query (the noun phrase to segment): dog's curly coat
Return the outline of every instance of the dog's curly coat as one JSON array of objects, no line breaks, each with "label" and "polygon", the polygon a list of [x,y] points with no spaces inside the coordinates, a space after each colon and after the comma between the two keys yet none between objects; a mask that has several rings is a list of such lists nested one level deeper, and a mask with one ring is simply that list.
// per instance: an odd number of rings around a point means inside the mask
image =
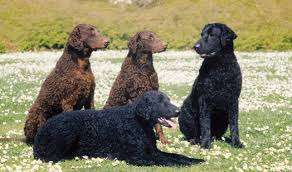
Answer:
[{"label": "dog's curly coat", "polygon": [[185,135],[186,139],[195,144],[200,143],[203,148],[210,148],[212,137],[220,139],[226,131],[229,124],[231,133],[231,142],[233,146],[238,147],[243,147],[243,146],[239,139],[238,122],[238,99],[241,91],[242,77],[240,67],[234,54],[233,41],[237,36],[230,28],[223,24],[217,23],[205,25],[201,34],[202,38],[195,44],[194,48],[197,52],[204,60],[200,69],[199,74],[194,83],[191,92],[184,102],[181,108],[181,112],[179,116],[179,124],[181,132]]},{"label": "dog's curly coat", "polygon": [[[147,31],[143,31],[135,34],[130,40],[128,44],[129,52],[122,65],[121,70],[118,75],[112,86],[109,96],[104,107],[106,109],[111,107],[124,105],[133,100],[147,91],[152,90],[158,90],[159,88],[158,77],[153,65],[153,59],[152,54],[155,53],[165,51],[167,45],[157,38],[157,37],[153,32]],[[162,128],[158,123],[155,128],[160,141],[165,144],[169,143],[164,136]]]},{"label": "dog's curly coat", "polygon": [[94,108],[94,104],[93,100],[94,96],[95,82],[89,60],[91,53],[97,49],[106,48],[109,43],[108,39],[101,36],[94,26],[83,24],[79,24],[74,29],[69,36],[67,44],[61,57],[53,70],[48,76],[42,85],[37,98],[30,109],[25,124],[24,131],[27,143],[33,143],[34,137],[39,127],[43,125],[47,119],[62,112],[70,111],[80,109],[84,107],[86,109]]},{"label": "dog's curly coat", "polygon": [[70,159],[76,156],[80,157],[85,156],[91,157],[114,158],[125,161],[131,164],[138,165],[164,165],[168,166],[179,165],[190,165],[202,161],[175,154],[161,152],[156,146],[156,142],[155,135],[153,131],[154,124],[158,122],[162,116],[167,122],[173,117],[177,116],[178,108],[170,103],[169,98],[163,93],[156,91],[149,91],[144,94],[133,102],[126,105],[98,111],[92,110],[86,110],[66,112],[52,118],[37,132],[33,149],[35,158],[45,161],[50,161],[57,162],[64,159]]}]

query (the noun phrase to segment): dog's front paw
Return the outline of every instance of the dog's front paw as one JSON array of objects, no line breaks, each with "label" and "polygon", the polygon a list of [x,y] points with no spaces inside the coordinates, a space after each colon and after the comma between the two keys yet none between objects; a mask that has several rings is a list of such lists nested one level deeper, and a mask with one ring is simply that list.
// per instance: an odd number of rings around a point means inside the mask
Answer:
[{"label": "dog's front paw", "polygon": [[205,149],[210,149],[211,147],[211,140],[209,139],[204,139],[206,140],[201,140],[200,146]]},{"label": "dog's front paw", "polygon": [[232,139],[231,144],[233,147],[238,148],[244,148],[244,146],[239,139],[239,138],[235,139]]},{"label": "dog's front paw", "polygon": [[201,142],[197,139],[191,139],[189,140],[190,144],[195,145],[200,143]]},{"label": "dog's front paw", "polygon": [[163,144],[170,144],[171,142],[167,140],[164,136],[160,136],[159,139],[159,141]]}]

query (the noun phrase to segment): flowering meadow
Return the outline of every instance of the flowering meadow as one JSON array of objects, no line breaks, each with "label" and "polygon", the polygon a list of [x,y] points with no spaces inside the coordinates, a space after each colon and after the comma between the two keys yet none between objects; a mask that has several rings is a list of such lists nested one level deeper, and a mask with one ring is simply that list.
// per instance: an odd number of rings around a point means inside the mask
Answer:
[{"label": "flowering meadow", "polygon": [[[236,53],[243,75],[243,86],[240,98],[240,113],[239,120],[240,136],[245,146],[245,149],[237,149],[232,147],[224,141],[214,141],[211,150],[204,150],[183,140],[183,136],[178,129],[165,129],[166,136],[172,143],[166,146],[158,143],[159,148],[165,151],[177,153],[196,158],[205,159],[204,163],[188,167],[137,167],[129,165],[122,161],[102,159],[98,158],[90,159],[86,157],[63,161],[55,164],[33,160],[32,147],[27,145],[23,141],[24,136],[23,129],[25,117],[29,108],[35,99],[42,83],[63,52],[38,52],[12,53],[0,55],[0,171],[129,171],[248,171],[292,171],[292,72],[292,52],[241,53]],[[169,51],[154,55],[154,65],[159,77],[160,89],[167,94],[176,105],[180,106],[188,94],[201,65],[202,59],[192,51]],[[95,100],[96,108],[100,108],[105,103],[114,79],[118,73],[122,62],[127,53],[126,51],[98,51],[93,54],[90,60],[96,81]]]}]

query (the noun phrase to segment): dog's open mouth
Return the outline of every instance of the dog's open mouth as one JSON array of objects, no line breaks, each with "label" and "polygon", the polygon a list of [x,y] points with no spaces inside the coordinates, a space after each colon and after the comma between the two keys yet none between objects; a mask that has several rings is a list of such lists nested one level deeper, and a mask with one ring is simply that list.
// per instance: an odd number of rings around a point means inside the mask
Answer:
[{"label": "dog's open mouth", "polygon": [[163,117],[159,117],[161,118],[158,118],[158,122],[162,125],[169,128],[174,128],[174,130],[177,126],[173,120],[171,119],[167,119]]},{"label": "dog's open mouth", "polygon": [[199,55],[203,58],[213,57],[212,56],[216,55],[217,52],[211,52],[213,53],[205,54],[201,54]]}]

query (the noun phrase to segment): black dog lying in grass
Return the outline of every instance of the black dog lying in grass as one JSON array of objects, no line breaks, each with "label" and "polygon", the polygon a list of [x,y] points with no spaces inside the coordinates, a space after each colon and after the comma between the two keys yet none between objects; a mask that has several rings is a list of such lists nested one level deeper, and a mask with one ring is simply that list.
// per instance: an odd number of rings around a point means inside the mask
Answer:
[{"label": "black dog lying in grass", "polygon": [[157,91],[149,91],[135,101],[127,105],[105,110],[96,111],[94,110],[73,111],[64,113],[50,119],[38,132],[36,136],[33,149],[35,158],[45,161],[51,161],[56,162],[65,159],[70,159],[76,156],[101,157],[116,158],[120,160],[124,160],[130,164],[141,165],[148,165],[179,166],[190,165],[202,161],[175,154],[167,153],[159,151],[156,146],[156,141],[155,134],[153,130],[154,125],[158,122],[167,127],[171,127],[175,124],[169,119],[177,116],[178,108],[172,104],[166,95]]},{"label": "black dog lying in grass", "polygon": [[235,147],[241,148],[243,146],[239,139],[238,122],[238,99],[241,91],[242,79],[241,71],[234,52],[233,41],[237,36],[230,28],[223,24],[217,23],[205,25],[201,34],[202,38],[195,44],[194,48],[196,51],[204,60],[199,72],[199,74],[194,83],[190,94],[185,100],[181,109],[181,114],[179,117],[179,123],[181,132],[185,135],[186,139],[195,144],[199,143],[204,148],[210,148],[212,137],[220,139],[224,134],[230,124],[231,138],[231,144]]}]

